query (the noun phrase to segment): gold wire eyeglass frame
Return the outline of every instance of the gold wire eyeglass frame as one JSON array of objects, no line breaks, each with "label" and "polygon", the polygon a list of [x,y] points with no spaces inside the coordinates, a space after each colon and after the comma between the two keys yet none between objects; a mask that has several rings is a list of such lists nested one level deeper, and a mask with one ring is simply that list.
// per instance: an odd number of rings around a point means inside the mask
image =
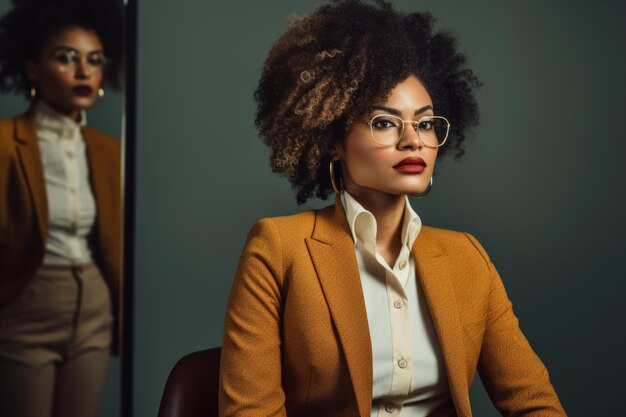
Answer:
[{"label": "gold wire eyeglass frame", "polygon": [[[93,52],[83,55],[74,50],[62,51],[57,50],[50,54],[50,58],[57,60],[61,57],[67,58],[68,62],[60,62],[61,67],[69,68],[68,67],[76,69],[79,65],[84,66],[88,66],[94,69],[102,71],[104,70],[108,63],[107,57],[101,53],[97,52]],[[97,63],[91,62],[89,61],[95,57],[101,60]]]},{"label": "gold wire eyeglass frame", "polygon": [[[358,121],[355,123],[362,123],[367,124],[370,128],[370,133],[373,141],[379,145],[386,147],[394,146],[401,141],[405,131],[404,125],[408,124],[412,125],[416,132],[423,146],[432,149],[440,147],[446,142],[451,126],[450,122],[444,116],[425,116],[417,121],[409,120],[404,120],[397,116],[388,114],[378,114],[368,121]],[[383,118],[396,120],[395,121],[402,125],[401,131],[396,141],[392,144],[388,144],[380,143],[376,138],[374,132],[374,122],[378,119],[383,119]],[[446,132],[445,136],[441,142],[438,141],[438,145],[436,146],[429,145],[425,143],[420,133],[419,126],[422,122],[434,119],[439,119],[444,121],[446,126]]]}]

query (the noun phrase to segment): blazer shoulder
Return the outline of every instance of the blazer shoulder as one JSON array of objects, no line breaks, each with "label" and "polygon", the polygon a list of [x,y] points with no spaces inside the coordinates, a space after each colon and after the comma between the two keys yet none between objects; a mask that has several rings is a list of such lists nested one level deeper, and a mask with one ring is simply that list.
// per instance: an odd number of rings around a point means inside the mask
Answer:
[{"label": "blazer shoulder", "polygon": [[14,124],[13,119],[0,119],[0,145],[7,141],[7,139],[13,136],[14,126]]},{"label": "blazer shoulder", "polygon": [[3,118],[5,119],[0,118],[0,130],[11,129],[12,131],[14,123],[14,119],[8,118]]},{"label": "blazer shoulder", "polygon": [[86,137],[90,140],[110,150],[115,152],[119,152],[121,148],[120,140],[116,137],[110,134],[94,128],[88,127],[84,127],[83,131]]},{"label": "blazer shoulder", "polygon": [[310,210],[291,215],[273,217],[269,217],[261,219],[257,222],[257,226],[264,227],[272,227],[276,229],[282,237],[310,237],[315,223],[316,214],[316,210]]},{"label": "blazer shoulder", "polygon": [[20,131],[26,127],[36,129],[34,113],[31,107],[20,114],[11,118],[4,118],[0,119],[0,140],[5,141],[9,139],[14,139]]},{"label": "blazer shoulder", "polygon": [[15,148],[16,124],[17,122],[15,118],[7,118],[5,119],[0,119],[0,153],[4,154],[15,153]]},{"label": "blazer shoulder", "polygon": [[424,233],[424,238],[434,242],[446,252],[450,253],[452,252],[461,255],[475,256],[478,255],[488,264],[491,262],[486,251],[477,239],[470,233],[428,226],[423,226],[420,233]]},{"label": "blazer shoulder", "polygon": [[253,227],[249,236],[259,235],[272,236],[280,241],[284,247],[293,249],[300,247],[299,243],[304,244],[306,239],[314,237],[315,231],[319,224],[324,222],[328,216],[334,209],[334,204],[320,209],[314,209],[287,216],[271,217],[260,219]]},{"label": "blazer shoulder", "polygon": [[15,126],[16,120],[7,118],[5,119],[0,119],[0,143],[4,143],[13,138],[15,134]]},{"label": "blazer shoulder", "polygon": [[424,225],[419,233],[423,233],[427,235],[431,238],[442,239],[458,239],[462,237],[465,233],[460,231],[457,231],[430,226],[426,226]]}]

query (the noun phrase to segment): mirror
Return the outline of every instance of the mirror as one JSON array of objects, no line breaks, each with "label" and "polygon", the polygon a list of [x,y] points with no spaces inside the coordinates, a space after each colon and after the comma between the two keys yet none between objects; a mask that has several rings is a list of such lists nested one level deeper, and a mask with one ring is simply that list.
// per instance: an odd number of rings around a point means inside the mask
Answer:
[{"label": "mirror", "polygon": [[[17,328],[24,329],[24,314],[17,314],[25,311],[26,301],[37,301],[36,295],[42,292],[47,300],[51,299],[50,294],[59,289],[59,281],[72,286],[74,293],[71,303],[75,304],[75,311],[71,313],[70,328],[58,329],[53,330],[67,332],[67,340],[72,340],[76,342],[64,352],[49,353],[46,360],[53,364],[54,373],[60,374],[58,366],[69,358],[77,358],[73,365],[83,358],[86,365],[82,365],[87,374],[97,374],[98,360],[86,353],[82,356],[82,351],[93,351],[95,347],[101,351],[108,351],[107,346],[113,343],[119,346],[123,340],[114,335],[112,343],[109,336],[121,333],[111,321],[111,316],[103,316],[102,323],[96,324],[83,321],[88,314],[86,309],[99,303],[106,303],[115,307],[107,309],[121,311],[124,303],[121,298],[123,283],[120,275],[124,265],[118,264],[112,267],[113,259],[121,261],[122,243],[123,232],[121,226],[123,208],[120,203],[124,200],[121,195],[123,174],[122,154],[125,123],[124,109],[126,97],[123,76],[118,89],[113,88],[104,74],[108,69],[102,69],[104,95],[100,96],[100,92],[95,83],[92,89],[85,85],[72,86],[75,102],[87,103],[93,95],[93,105],[85,105],[86,120],[88,129],[64,129],[72,124],[66,121],[74,117],[74,113],[66,113],[69,119],[58,118],[63,102],[55,101],[63,93],[48,86],[56,82],[40,75],[45,61],[54,63],[57,74],[66,75],[73,71],[84,71],[74,79],[80,79],[82,84],[89,84],[89,80],[98,70],[100,56],[96,53],[98,41],[104,46],[104,56],[108,55],[104,37],[120,40],[119,51],[123,51],[122,44],[125,39],[121,32],[124,19],[123,7],[118,0],[100,0],[119,5],[119,23],[112,27],[119,27],[119,34],[103,34],[96,31],[87,31],[87,35],[95,33],[96,39],[86,37],[87,41],[93,41],[87,49],[81,50],[85,37],[56,39],[58,45],[47,44],[53,50],[43,49],[47,55],[41,52],[42,62],[34,62],[28,71],[29,76],[48,84],[32,90],[33,98],[29,99],[27,94],[19,92],[0,92],[0,119],[11,120],[1,126],[7,126],[6,130],[0,130],[0,145],[4,142],[9,146],[0,146],[0,160],[4,164],[8,155],[9,164],[5,164],[5,169],[0,168],[0,206],[0,239],[0,382],[6,377],[15,382],[17,377],[8,374],[21,371],[13,366],[14,362],[28,361],[25,357],[14,357],[10,365],[3,365],[3,359],[11,355],[6,353],[15,347],[15,340],[11,348],[1,346],[11,339],[10,333]],[[126,385],[126,395],[129,399],[130,383],[122,384],[123,374],[122,365],[130,367],[128,358],[121,359],[120,355],[100,355],[106,359],[100,360],[101,366],[106,374],[104,383],[94,383],[95,388],[83,395],[95,397],[96,406],[74,403],[66,406],[98,409],[92,414],[98,416],[120,416],[129,414],[122,412],[123,405],[122,386]],[[37,227],[44,226],[48,233],[41,233],[41,245],[32,244],[36,247],[43,246],[40,266],[51,266],[51,270],[32,267],[30,271],[20,270],[19,276],[28,278],[19,278],[29,284],[8,283],[10,279],[16,275],[15,262],[3,260],[3,256],[20,251],[21,248],[33,242],[26,237],[29,229],[42,231],[33,227],[33,223]],[[13,126],[17,126],[20,122],[14,122],[29,109],[33,109],[32,102],[47,102],[43,109],[37,107],[37,116],[23,126],[37,127],[35,135],[39,158],[35,158],[23,149],[28,149],[28,138],[16,145],[12,142],[14,134],[2,137]],[[79,402],[81,395],[77,395],[78,390],[71,385],[77,383],[84,387],[90,385],[78,379],[76,368],[68,368],[67,375],[68,397]],[[46,387],[41,385],[43,378],[39,378],[37,389],[41,391],[24,394],[25,402],[37,403],[41,407],[45,407]],[[49,7],[54,2],[30,1],[0,0],[0,18],[13,9],[15,3],[38,3]],[[24,214],[24,206],[31,215],[32,224],[15,232],[16,219],[22,220],[14,214],[19,208]],[[106,334],[101,341],[86,341],[90,325],[106,329],[99,334]],[[28,310],[33,319],[32,324],[41,327],[45,317],[56,317],[52,311],[42,311],[40,316],[33,315],[32,310]],[[102,300],[102,294],[108,294],[107,287],[112,288],[111,275],[117,275],[114,281],[119,282],[119,294],[113,297],[107,296]],[[32,283],[42,281],[55,284],[54,288],[42,286],[34,288]],[[10,393],[11,401],[18,402],[21,394]],[[119,166],[118,172],[106,172],[111,166]],[[69,45],[63,44],[67,39],[74,40],[79,43]],[[119,324],[130,322],[119,315]],[[56,274],[66,275],[63,279],[56,280]],[[56,143],[47,136],[59,136]],[[102,218],[114,219],[104,225]],[[52,32],[56,34],[68,32],[62,29]],[[97,268],[85,266],[90,264],[91,259]],[[44,201],[44,209],[35,205]],[[37,258],[31,250],[29,259]],[[60,136],[71,140],[61,142]],[[20,320],[20,326],[10,324]],[[86,415],[87,411],[79,411],[79,415]],[[62,192],[63,186],[67,190],[67,196]],[[58,183],[58,179],[65,179],[65,183]],[[16,308],[18,298],[22,304]],[[0,403],[7,402],[0,396]],[[24,387],[31,387],[30,383],[25,383]],[[106,273],[113,270],[117,270],[114,274]],[[69,226],[65,224],[63,219],[68,220]],[[29,30],[33,32],[33,26],[29,25]],[[0,416],[4,414],[0,405]],[[27,187],[20,189],[16,184]],[[4,392],[6,384],[1,383]],[[43,144],[39,141],[51,140]],[[59,148],[57,144],[62,144],[64,148]],[[16,193],[22,193],[20,197],[16,197]],[[110,254],[114,250],[118,255]],[[52,129],[53,134],[45,129]],[[39,236],[34,231],[32,236]],[[74,257],[70,262],[68,256]],[[55,306],[62,305],[58,301]],[[82,120],[79,111],[78,118]],[[86,326],[81,328],[81,322]],[[22,243],[15,243],[21,239]],[[56,325],[58,322],[47,325]],[[24,335],[20,329],[19,334]]]}]

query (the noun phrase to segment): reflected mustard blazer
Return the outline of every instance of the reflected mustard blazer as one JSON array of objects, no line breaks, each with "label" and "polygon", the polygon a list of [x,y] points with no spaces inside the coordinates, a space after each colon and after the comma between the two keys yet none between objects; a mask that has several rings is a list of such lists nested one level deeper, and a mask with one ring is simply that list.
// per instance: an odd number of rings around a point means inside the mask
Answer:
[{"label": "reflected mustard blazer", "polygon": [[[286,217],[263,219],[252,228],[240,260],[227,309],[220,370],[219,408],[221,416],[268,416],[369,417],[372,400],[372,361],[370,335],[353,241],[342,205],[337,198],[334,206]],[[442,352],[456,414],[460,417],[472,416],[468,391],[477,369],[493,403],[503,416],[556,417],[565,413],[549,380],[547,371],[522,334],[499,275],[481,245],[471,235],[423,226],[412,248],[418,276],[430,310]]]},{"label": "reflected mustard blazer", "polygon": [[[48,233],[48,211],[46,187],[34,113],[33,109],[14,119],[0,120],[0,307],[16,297],[28,284],[42,264]],[[91,188],[95,198],[97,210],[94,228],[93,254],[111,292],[113,315],[118,324],[118,303],[121,274],[121,206],[120,143],[114,137],[90,128],[82,127],[82,133],[86,146]]]}]

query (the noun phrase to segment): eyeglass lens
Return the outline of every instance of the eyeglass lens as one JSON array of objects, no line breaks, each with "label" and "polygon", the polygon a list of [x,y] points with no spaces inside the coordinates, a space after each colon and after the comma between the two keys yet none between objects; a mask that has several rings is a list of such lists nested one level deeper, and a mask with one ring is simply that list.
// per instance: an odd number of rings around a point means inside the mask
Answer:
[{"label": "eyeglass lens", "polygon": [[[58,51],[54,54],[54,58],[61,64],[65,66],[69,66],[70,65],[76,67],[81,63],[82,57],[75,51]],[[91,67],[100,69],[105,66],[106,62],[106,57],[102,53],[98,52],[94,52],[87,55],[86,59],[86,63]]]},{"label": "eyeglass lens", "polygon": [[[402,120],[396,116],[386,115],[377,115],[372,119],[371,126],[372,136],[377,143],[388,146],[393,145],[399,141],[407,128]],[[446,119],[434,116],[432,117],[425,117],[413,123],[410,123],[417,132],[424,145],[428,147],[438,147],[446,140],[449,128],[449,124]]]}]

